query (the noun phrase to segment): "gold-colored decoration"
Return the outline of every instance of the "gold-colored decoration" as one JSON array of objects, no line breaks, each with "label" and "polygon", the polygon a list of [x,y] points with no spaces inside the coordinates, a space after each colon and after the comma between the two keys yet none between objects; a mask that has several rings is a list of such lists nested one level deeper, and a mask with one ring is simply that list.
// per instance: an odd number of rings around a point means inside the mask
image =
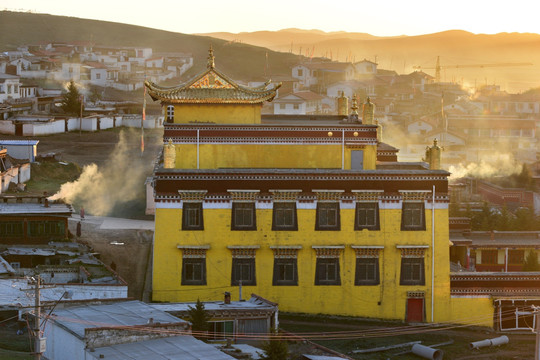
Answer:
[{"label": "gold-colored decoration", "polygon": [[355,248],[356,257],[359,258],[378,258],[379,256],[380,248]]},{"label": "gold-colored decoration", "polygon": [[404,258],[423,258],[425,254],[425,248],[400,248],[401,252],[401,257]]},{"label": "gold-colored decoration", "polygon": [[331,132],[328,132],[328,136],[331,136],[329,137],[333,136],[333,132],[329,131]]},{"label": "gold-colored decoration", "polygon": [[314,249],[316,253],[316,257],[319,258],[339,258],[343,249],[344,248],[338,247],[340,248],[322,247],[314,247]]},{"label": "gold-colored decoration", "polygon": [[353,132],[354,137],[358,137],[359,133],[355,131],[354,134]]},{"label": "gold-colored decoration", "polygon": [[363,105],[363,116],[362,123],[366,125],[373,125],[374,123],[374,104],[372,103],[371,102],[369,97],[367,97],[366,101]]},{"label": "gold-colored decoration", "polygon": [[164,168],[169,169],[175,168],[176,149],[173,143],[171,138],[169,138],[168,142],[164,147],[164,152],[163,156],[164,164]]},{"label": "gold-colored decoration", "polygon": [[348,114],[348,98],[344,95],[344,91],[342,91],[340,96],[339,96],[337,100],[338,102],[338,115],[345,116],[349,115]]},{"label": "gold-colored decoration", "polygon": [[183,258],[205,258],[207,249],[185,248],[182,249],[183,254]]},{"label": "gold-colored decoration", "polygon": [[213,50],[211,45],[210,45],[208,58],[207,67],[209,69],[213,69],[215,66],[214,60],[215,60],[213,53]]},{"label": "gold-colored decoration", "polygon": [[429,198],[431,191],[407,191],[401,190],[399,192],[402,197],[403,201],[423,201]]},{"label": "gold-colored decoration", "polygon": [[336,202],[341,200],[342,195],[344,191],[342,190],[313,190],[317,198],[317,201],[331,201]]},{"label": "gold-colored decoration", "polygon": [[272,249],[274,253],[274,258],[281,258],[279,259],[287,258],[291,258],[296,259],[298,255],[298,249],[284,248],[276,248]]},{"label": "gold-colored decoration", "polygon": [[202,202],[204,201],[207,190],[179,190],[178,192],[180,197],[182,201],[193,202]]},{"label": "gold-colored decoration", "polygon": [[379,191],[373,190],[352,190],[352,192],[355,196],[357,202],[364,201],[378,201],[383,194],[385,194],[383,190]]},{"label": "gold-colored decoration", "polygon": [[301,190],[270,190],[274,202],[295,202],[301,192]]},{"label": "gold-colored decoration", "polygon": [[358,105],[357,98],[356,94],[353,94],[352,101],[351,110],[352,110],[350,115],[358,117]]},{"label": "gold-colored decoration", "polygon": [[235,201],[256,201],[257,198],[259,194],[259,190],[228,190],[232,200]]},{"label": "gold-colored decoration", "polygon": [[231,248],[232,256],[232,258],[255,258],[256,252],[257,249],[253,248]]}]

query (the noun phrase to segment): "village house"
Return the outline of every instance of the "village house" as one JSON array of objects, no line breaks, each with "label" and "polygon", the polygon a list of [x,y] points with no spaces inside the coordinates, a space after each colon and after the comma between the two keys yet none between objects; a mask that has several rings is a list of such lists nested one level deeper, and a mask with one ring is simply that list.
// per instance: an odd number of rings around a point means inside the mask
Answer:
[{"label": "village house", "polygon": [[300,84],[304,89],[317,90],[318,93],[324,93],[329,85],[339,81],[346,81],[353,80],[355,76],[355,68],[351,63],[331,62],[323,62],[303,63],[292,67],[292,77],[298,79]]},{"label": "village house", "polygon": [[185,321],[138,301],[126,301],[108,304],[90,305],[60,309],[55,309],[44,326],[44,336],[47,340],[46,350],[43,354],[45,358],[60,360],[90,360],[128,358],[147,359],[161,359],[164,349],[169,360],[192,360],[201,359],[224,360],[234,360],[234,358],[222,352],[211,345],[196,339],[191,334],[190,323]]},{"label": "village house", "polygon": [[[212,340],[220,340],[231,339],[238,343],[250,342],[250,335],[259,338],[274,331],[278,331],[278,304],[269,301],[253,293],[249,300],[231,301],[231,294],[226,292],[223,301],[204,301],[203,303],[205,310],[209,316],[210,329],[209,331],[212,335]],[[190,308],[195,308],[196,303],[155,303],[151,306],[157,309],[166,312],[183,319],[189,320],[189,312]]]},{"label": "village house", "polygon": [[355,71],[358,76],[375,75],[377,74],[377,66],[378,64],[369,60],[365,59],[364,60],[354,63]]},{"label": "village house", "polygon": [[301,115],[321,113],[323,112],[323,103],[322,105],[323,96],[320,95],[311,91],[302,91],[283,95],[275,99],[274,104],[274,114],[294,114]]}]

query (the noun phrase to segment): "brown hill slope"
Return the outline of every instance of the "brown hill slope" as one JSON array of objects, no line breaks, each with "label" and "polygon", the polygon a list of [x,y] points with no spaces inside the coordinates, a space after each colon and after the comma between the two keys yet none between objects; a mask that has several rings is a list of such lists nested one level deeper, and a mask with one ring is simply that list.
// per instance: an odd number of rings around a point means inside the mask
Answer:
[{"label": "brown hill slope", "polygon": [[18,45],[37,43],[45,41],[93,41],[98,44],[116,46],[131,46],[152,47],[154,52],[185,52],[193,54],[195,65],[193,71],[197,71],[206,65],[206,57],[210,43],[214,47],[216,58],[216,66],[236,79],[250,79],[260,77],[264,75],[266,64],[266,53],[268,53],[268,61],[272,73],[289,73],[290,65],[298,61],[298,57],[291,54],[277,52],[253,45],[233,43],[211,37],[183,34],[125,24],[61,16],[4,11],[0,11],[0,51],[15,49]]}]

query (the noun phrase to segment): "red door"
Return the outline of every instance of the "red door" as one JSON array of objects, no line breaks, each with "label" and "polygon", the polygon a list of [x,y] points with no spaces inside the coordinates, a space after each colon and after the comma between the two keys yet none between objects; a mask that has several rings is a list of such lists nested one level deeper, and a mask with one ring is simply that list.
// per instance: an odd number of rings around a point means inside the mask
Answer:
[{"label": "red door", "polygon": [[424,309],[424,299],[422,298],[411,298],[407,299],[407,322],[423,322],[424,320],[424,315],[423,317]]}]

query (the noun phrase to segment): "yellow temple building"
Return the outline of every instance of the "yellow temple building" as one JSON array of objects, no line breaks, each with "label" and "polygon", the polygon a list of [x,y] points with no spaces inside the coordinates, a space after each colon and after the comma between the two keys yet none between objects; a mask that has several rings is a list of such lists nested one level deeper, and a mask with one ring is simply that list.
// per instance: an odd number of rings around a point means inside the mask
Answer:
[{"label": "yellow temple building", "polygon": [[368,102],[361,120],[353,102],[353,114],[338,121],[316,122],[305,119],[289,121],[261,121],[262,103],[274,99],[279,86],[268,82],[256,89],[240,85],[215,68],[213,53],[210,49],[206,71],[184,84],[169,89],[146,81],[149,96],[161,103],[166,116],[163,157],[154,172],[155,228],[152,301],[171,302],[220,299],[226,290],[235,298],[255,293],[278,303],[281,311],[357,316],[418,322],[472,322],[492,327],[492,304],[489,297],[478,298],[451,296],[450,289],[448,195],[448,171],[430,168],[426,163],[399,163],[392,147],[380,142],[380,126],[373,123],[373,105]]}]

